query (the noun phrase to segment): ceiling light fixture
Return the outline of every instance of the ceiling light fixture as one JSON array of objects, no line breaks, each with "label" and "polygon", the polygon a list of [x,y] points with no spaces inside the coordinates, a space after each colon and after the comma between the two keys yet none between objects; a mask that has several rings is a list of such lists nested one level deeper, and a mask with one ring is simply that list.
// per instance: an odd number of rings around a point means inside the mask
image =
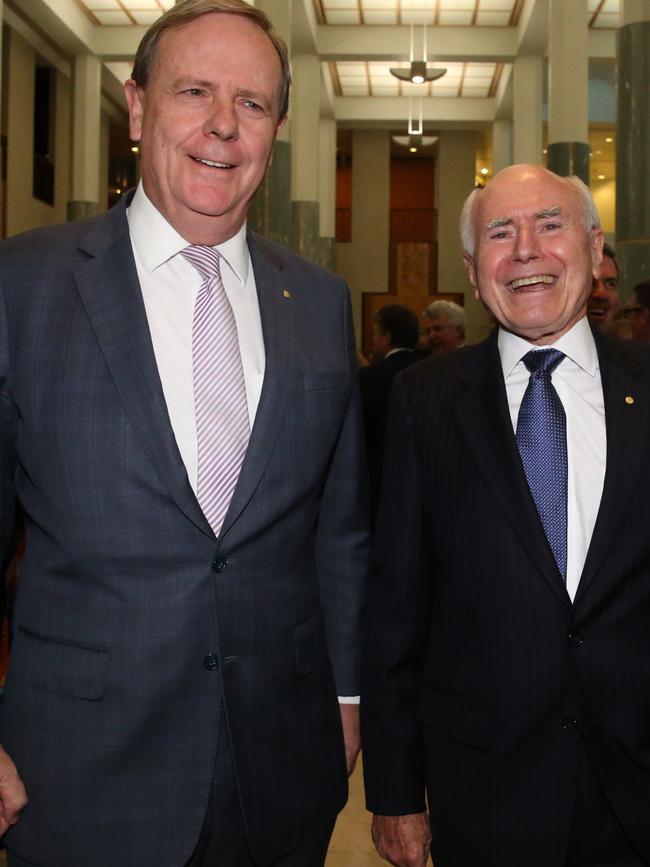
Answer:
[{"label": "ceiling light fixture", "polygon": [[414,40],[414,25],[411,25],[410,38],[410,67],[406,68],[400,67],[391,67],[390,72],[393,76],[403,81],[410,82],[414,84],[421,84],[439,79],[447,72],[447,68],[435,68],[427,66],[427,26],[423,25],[422,59],[415,59]]},{"label": "ceiling light fixture", "polygon": [[412,97],[409,95],[409,106],[408,135],[402,136],[398,135],[392,137],[393,141],[397,144],[403,147],[407,147],[411,153],[416,153],[419,149],[433,145],[438,140],[438,136],[425,136],[423,133],[423,111],[422,98],[419,98],[419,109],[417,122],[413,120],[412,101]]}]

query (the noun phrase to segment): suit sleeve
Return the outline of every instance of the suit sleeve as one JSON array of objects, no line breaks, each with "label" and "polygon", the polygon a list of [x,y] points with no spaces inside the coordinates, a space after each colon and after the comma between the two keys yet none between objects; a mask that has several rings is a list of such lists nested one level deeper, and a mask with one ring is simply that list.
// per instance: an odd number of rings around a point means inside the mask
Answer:
[{"label": "suit sleeve", "polygon": [[14,435],[16,420],[15,409],[9,397],[9,374],[10,370],[8,326],[4,298],[0,286],[0,576],[4,575],[5,569],[12,554],[11,546],[14,536],[15,502],[14,478],[15,462]]},{"label": "suit sleeve", "polygon": [[361,413],[352,316],[347,286],[343,295],[343,335],[345,356],[349,368],[350,392],[342,425],[334,453],[330,462],[322,494],[316,540],[316,551],[321,599],[325,615],[328,645],[334,672],[337,694],[341,696],[359,695],[361,659],[361,613],[369,553],[367,470],[362,433]]},{"label": "suit sleeve", "polygon": [[422,668],[426,650],[430,604],[430,587],[433,564],[425,535],[422,531],[423,496],[407,402],[401,377],[396,378],[391,395],[385,453],[382,492],[367,596],[363,680],[361,702],[362,738],[367,805],[370,811],[383,815],[403,815],[425,810],[424,785],[424,764],[417,713]]}]

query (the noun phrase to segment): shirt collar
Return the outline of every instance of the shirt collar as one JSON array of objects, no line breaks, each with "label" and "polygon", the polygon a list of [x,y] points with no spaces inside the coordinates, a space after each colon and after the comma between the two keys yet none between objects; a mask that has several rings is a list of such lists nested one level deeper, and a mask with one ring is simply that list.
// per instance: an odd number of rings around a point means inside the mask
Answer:
[{"label": "shirt collar", "polygon": [[[567,332],[554,343],[552,347],[561,351],[578,366],[592,377],[596,375],[599,368],[597,352],[593,335],[586,316],[584,316]],[[498,345],[504,378],[508,379],[519,362],[528,351],[547,347],[538,347],[517,335],[500,328],[498,335]]]},{"label": "shirt collar", "polygon": [[[142,265],[149,274],[167,262],[188,246],[188,242],[174,229],[148,198],[140,181],[127,212],[130,236],[133,246]],[[248,277],[250,258],[246,238],[246,222],[234,236],[216,247],[223,259],[242,286]]]}]

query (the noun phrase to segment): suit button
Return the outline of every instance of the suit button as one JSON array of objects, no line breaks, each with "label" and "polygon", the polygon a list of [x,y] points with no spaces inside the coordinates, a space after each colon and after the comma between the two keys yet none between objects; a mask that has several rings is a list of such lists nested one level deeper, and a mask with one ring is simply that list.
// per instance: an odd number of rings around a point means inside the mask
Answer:
[{"label": "suit button", "polygon": [[212,562],[212,570],[217,573],[222,573],[226,569],[227,565],[227,559],[220,557],[215,557]]},{"label": "suit button", "polygon": [[204,657],[203,662],[204,668],[210,671],[218,670],[219,666],[219,659],[217,654],[213,653],[209,653]]},{"label": "suit button", "polygon": [[565,718],[562,722],[562,727],[564,731],[568,734],[575,734],[578,729],[578,724],[576,720],[571,718]]},{"label": "suit button", "polygon": [[583,638],[580,634],[576,633],[570,633],[568,637],[569,645],[570,643],[571,648],[576,649],[582,646],[584,642]]}]

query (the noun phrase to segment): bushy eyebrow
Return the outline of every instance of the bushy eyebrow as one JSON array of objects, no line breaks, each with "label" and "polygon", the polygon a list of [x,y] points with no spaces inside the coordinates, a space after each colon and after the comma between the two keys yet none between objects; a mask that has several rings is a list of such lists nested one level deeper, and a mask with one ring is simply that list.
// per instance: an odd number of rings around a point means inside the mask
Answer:
[{"label": "bushy eyebrow", "polygon": [[[560,205],[555,205],[538,212],[535,216],[536,221],[558,216],[562,214],[562,209]],[[499,217],[488,222],[484,228],[488,231],[492,231],[493,229],[511,225],[513,222],[513,218]]]}]

